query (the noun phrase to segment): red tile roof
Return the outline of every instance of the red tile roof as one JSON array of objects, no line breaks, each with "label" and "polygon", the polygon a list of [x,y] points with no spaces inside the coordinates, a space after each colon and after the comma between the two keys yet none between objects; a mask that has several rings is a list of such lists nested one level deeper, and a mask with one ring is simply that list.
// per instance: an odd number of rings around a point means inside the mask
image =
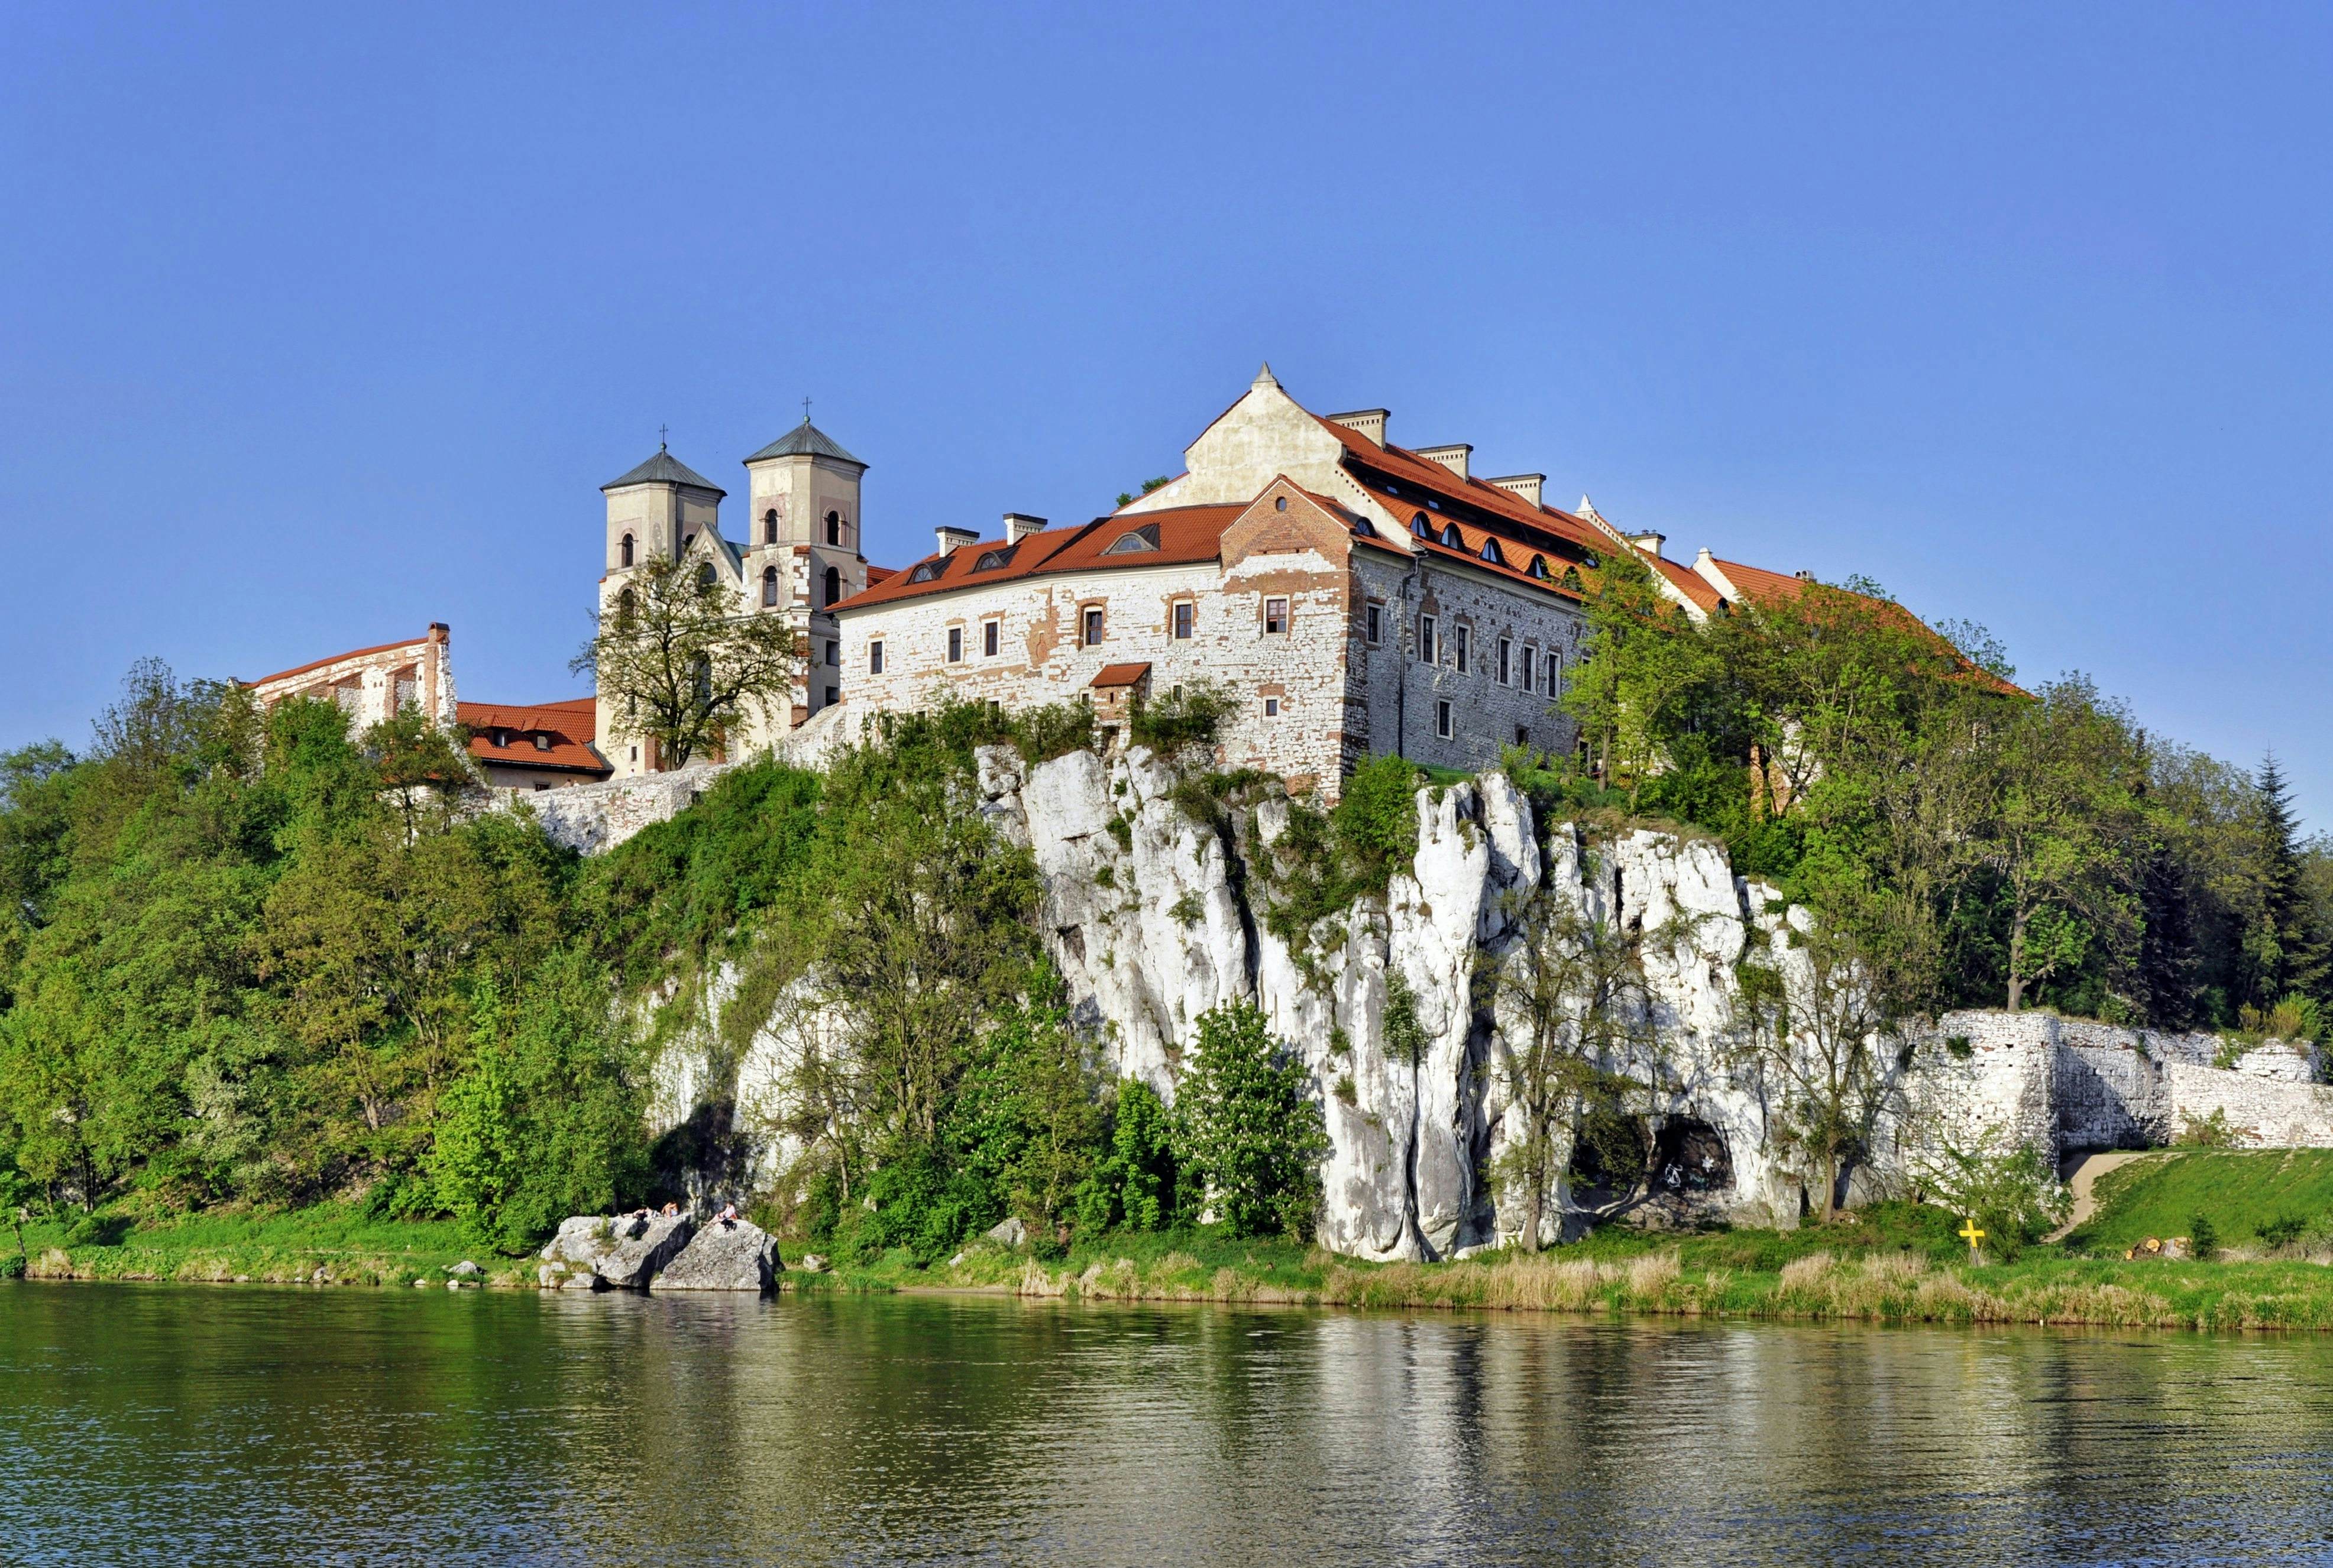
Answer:
[{"label": "red tile roof", "polygon": [[[1406,501],[1452,500],[1599,555],[1615,547],[1611,537],[1588,521],[1559,509],[1533,504],[1517,493],[1473,477],[1463,478],[1447,466],[1394,445],[1380,445],[1357,431],[1313,415],[1315,420],[1341,442],[1349,458],[1396,482],[1390,493],[1382,483],[1364,486],[1385,495],[1384,504],[1398,512]],[[1426,507],[1427,516],[1438,521],[1437,511]]]},{"label": "red tile roof", "polygon": [[[1797,598],[1810,584],[1810,578],[1713,558],[1716,569],[1752,602],[1788,603]],[[2005,695],[2025,695],[2021,688],[1974,664],[1945,638],[1897,602],[1835,588],[1833,591],[1844,593],[1881,607],[1886,614],[1898,617],[1932,640],[1941,651],[1949,652],[1965,674]]]},{"label": "red tile roof", "polygon": [[241,681],[236,684],[247,688],[256,687],[292,677],[340,662],[412,647],[427,647],[430,638],[424,636],[333,655],[250,681]]},{"label": "red tile roof", "polygon": [[1105,665],[1097,674],[1090,684],[1093,688],[1101,689],[1136,685],[1148,675],[1152,666],[1149,662],[1128,662]]},{"label": "red tile roof", "polygon": [[[471,733],[467,750],[474,760],[501,765],[605,776],[613,771],[591,744],[596,736],[596,699],[587,697],[529,705],[456,702],[457,722]],[[512,744],[499,748],[492,743],[496,731],[510,731]],[[533,737],[539,732],[551,736],[550,749],[538,749]]]},{"label": "red tile roof", "polygon": [[1688,601],[1704,612],[1714,612],[1726,602],[1722,593],[1713,585],[1689,568],[1664,557],[1653,556],[1640,550],[1638,553],[1655,571],[1682,593]]},{"label": "red tile roof", "polygon": [[[1170,509],[1099,519],[1086,524],[1029,533],[1011,546],[1000,539],[959,547],[944,557],[936,555],[877,582],[870,569],[869,588],[839,603],[837,609],[856,609],[926,595],[1083,569],[1193,563],[1219,556],[1223,531],[1248,508],[1246,503]],[[1109,548],[1128,533],[1155,525],[1158,548],[1119,557],[1104,557]],[[978,570],[982,558],[1010,550],[1004,562]],[[935,565],[936,569],[918,582],[917,576]]]}]

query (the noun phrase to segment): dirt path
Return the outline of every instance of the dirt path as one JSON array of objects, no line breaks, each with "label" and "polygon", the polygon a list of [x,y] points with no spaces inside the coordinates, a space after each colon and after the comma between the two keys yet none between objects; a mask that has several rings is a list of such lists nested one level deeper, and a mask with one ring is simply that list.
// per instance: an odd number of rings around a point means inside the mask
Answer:
[{"label": "dirt path", "polygon": [[2095,1182],[2099,1176],[2129,1162],[2160,1151],[2125,1150],[2093,1152],[2079,1156],[2062,1177],[2071,1188],[2075,1202],[2068,1223],[2044,1239],[2055,1243],[2087,1221],[2096,1211]]}]

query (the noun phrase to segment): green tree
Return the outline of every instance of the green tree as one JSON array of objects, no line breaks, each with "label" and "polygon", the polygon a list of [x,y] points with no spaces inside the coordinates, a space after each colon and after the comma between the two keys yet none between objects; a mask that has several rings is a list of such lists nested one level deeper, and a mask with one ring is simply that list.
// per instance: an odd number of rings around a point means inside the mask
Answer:
[{"label": "green tree", "polygon": [[1317,1166],[1329,1149],[1320,1107],[1306,1096],[1307,1074],[1270,1035],[1263,1012],[1252,1001],[1239,1000],[1213,1009],[1196,1019],[1196,1037],[1176,1091],[1177,1155],[1191,1188],[1235,1236],[1282,1234],[1300,1238],[1311,1235],[1322,1195]]},{"label": "green tree", "polygon": [[1177,1178],[1172,1114],[1154,1089],[1138,1078],[1126,1078],[1118,1086],[1110,1114],[1109,1144],[1078,1198],[1080,1228],[1097,1233],[1115,1228],[1154,1232],[1172,1225],[1177,1212]]},{"label": "green tree", "polygon": [[797,635],[785,616],[756,613],[707,566],[658,558],[639,568],[571,664],[574,671],[595,675],[600,700],[620,712],[619,729],[651,741],[661,765],[674,769],[723,745],[742,719],[765,716],[789,699],[801,658]]},{"label": "green tree", "polygon": [[1572,904],[1559,890],[1542,889],[1521,908],[1510,945],[1481,961],[1505,1051],[1493,1066],[1484,1116],[1506,1132],[1506,1143],[1492,1174],[1522,1200],[1521,1245],[1536,1252],[1582,1120],[1593,1111],[1614,1109],[1657,1071],[1656,1043],[1636,944],[1609,923]]},{"label": "green tree", "polygon": [[2242,938],[2242,1001],[2265,1013],[2290,995],[2321,995],[2328,974],[2328,942],[2308,884],[2306,861],[2287,782],[2273,753],[2264,759],[2255,776],[2251,855],[2253,888]]}]

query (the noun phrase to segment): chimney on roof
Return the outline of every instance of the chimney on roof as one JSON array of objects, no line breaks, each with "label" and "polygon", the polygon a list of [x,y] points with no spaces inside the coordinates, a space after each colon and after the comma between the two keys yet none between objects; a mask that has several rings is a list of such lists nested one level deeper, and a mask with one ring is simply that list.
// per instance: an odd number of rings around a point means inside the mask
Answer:
[{"label": "chimney on roof", "polygon": [[1014,512],[1005,512],[1003,516],[1005,540],[1008,545],[1014,544],[1027,535],[1042,531],[1047,525],[1047,520],[1042,517]]},{"label": "chimney on roof", "polygon": [[1375,408],[1326,416],[1329,422],[1356,432],[1381,447],[1385,445],[1389,411],[1383,408]]},{"label": "chimney on roof", "polygon": [[1810,569],[1800,569],[1794,575],[1800,581],[1811,583],[1816,580],[1815,576]]},{"label": "chimney on roof", "polygon": [[1541,496],[1545,475],[1541,473],[1528,473],[1489,479],[1485,483],[1520,496],[1535,509],[1542,505]]},{"label": "chimney on roof", "polygon": [[1462,443],[1432,447],[1415,448],[1416,456],[1443,464],[1463,479],[1468,477],[1469,458],[1472,449],[1471,445]]},{"label": "chimney on roof", "polygon": [[429,623],[427,638],[429,642],[442,644],[448,642],[450,637],[450,627],[445,623]]},{"label": "chimney on roof", "polygon": [[1656,559],[1662,558],[1666,536],[1656,531],[1631,536],[1632,542]]},{"label": "chimney on roof", "polygon": [[951,555],[956,549],[975,544],[979,539],[977,531],[940,525],[936,531],[939,555],[944,557]]}]

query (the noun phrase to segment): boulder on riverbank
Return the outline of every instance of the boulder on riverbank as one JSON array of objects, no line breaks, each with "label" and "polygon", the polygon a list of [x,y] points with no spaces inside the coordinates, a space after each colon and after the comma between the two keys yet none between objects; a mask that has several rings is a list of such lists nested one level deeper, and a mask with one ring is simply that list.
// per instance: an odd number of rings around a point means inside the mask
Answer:
[{"label": "boulder on riverbank", "polygon": [[538,1280],[546,1288],[585,1290],[613,1288],[645,1289],[653,1276],[686,1248],[695,1232],[694,1222],[686,1216],[649,1215],[577,1216],[562,1221],[557,1235],[541,1250]]},{"label": "boulder on riverbank", "polygon": [[653,1292],[719,1291],[765,1292],[774,1287],[776,1273],[782,1269],[775,1240],[758,1227],[744,1219],[714,1220],[696,1235],[651,1283]]}]

